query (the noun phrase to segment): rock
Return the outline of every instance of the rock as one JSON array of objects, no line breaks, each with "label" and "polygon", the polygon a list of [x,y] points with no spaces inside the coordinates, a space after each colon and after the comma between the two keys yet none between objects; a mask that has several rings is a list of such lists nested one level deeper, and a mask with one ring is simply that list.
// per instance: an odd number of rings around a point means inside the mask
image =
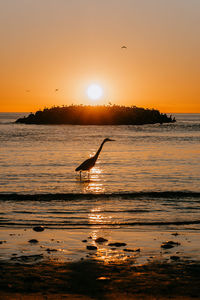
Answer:
[{"label": "rock", "polygon": [[23,262],[27,263],[32,262],[39,260],[43,258],[43,254],[39,254],[37,255],[27,255],[27,256],[25,255],[16,257],[12,257],[11,260]]},{"label": "rock", "polygon": [[57,249],[53,249],[47,248],[46,250],[48,253],[53,252],[57,252],[58,250]]},{"label": "rock", "polygon": [[38,243],[38,240],[36,239],[32,239],[27,242],[31,243],[35,244]]},{"label": "rock", "polygon": [[37,226],[33,227],[33,230],[37,232],[41,232],[44,231],[44,227],[42,226]]},{"label": "rock", "polygon": [[109,243],[108,246],[120,247],[128,245],[125,243],[120,242],[116,242],[114,243]]},{"label": "rock", "polygon": [[123,250],[123,251],[128,252],[135,252],[135,250],[126,248],[124,249]]},{"label": "rock", "polygon": [[100,237],[96,239],[95,242],[101,244],[108,241],[108,240],[102,237]]},{"label": "rock", "polygon": [[177,236],[180,234],[176,232],[177,233],[173,233],[170,235]]},{"label": "rock", "polygon": [[6,241],[0,241],[0,244],[6,243]]},{"label": "rock", "polygon": [[132,249],[127,248],[123,249],[123,251],[128,252],[140,252],[140,248],[136,249]]},{"label": "rock", "polygon": [[169,241],[166,243],[176,246],[180,245],[180,243],[179,242]]},{"label": "rock", "polygon": [[180,260],[180,257],[178,256],[170,256],[170,259],[176,261]]},{"label": "rock", "polygon": [[168,242],[165,242],[161,244],[161,248],[165,249],[169,249],[175,247],[173,246],[177,246],[181,244],[180,243],[171,241],[166,241]]},{"label": "rock", "polygon": [[165,249],[169,249],[175,247],[173,245],[169,244],[163,244],[162,243],[161,248]]},{"label": "rock", "polygon": [[81,241],[84,243],[88,242],[87,241],[86,239]]},{"label": "rock", "polygon": [[87,245],[87,247],[85,247],[89,250],[97,250],[97,247],[92,245]]}]

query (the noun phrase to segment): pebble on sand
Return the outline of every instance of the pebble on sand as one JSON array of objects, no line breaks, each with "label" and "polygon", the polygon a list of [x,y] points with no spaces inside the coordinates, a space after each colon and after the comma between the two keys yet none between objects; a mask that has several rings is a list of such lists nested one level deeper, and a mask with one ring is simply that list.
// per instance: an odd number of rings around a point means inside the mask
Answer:
[{"label": "pebble on sand", "polygon": [[34,244],[38,243],[38,240],[36,239],[32,239],[27,242]]},{"label": "pebble on sand", "polygon": [[176,261],[180,260],[180,258],[181,257],[177,256],[173,255],[175,256],[170,256],[170,259]]},{"label": "pebble on sand", "polygon": [[46,250],[48,253],[53,252],[57,252],[58,250],[57,249],[53,249],[47,248]]},{"label": "pebble on sand", "polygon": [[128,252],[140,252],[141,251],[140,248],[134,249],[125,248],[124,250],[123,248],[123,251]]},{"label": "pebble on sand", "polygon": [[39,254],[35,255],[24,255],[16,257],[12,257],[11,260],[23,262],[33,262],[39,260],[43,258],[43,254]]},{"label": "pebble on sand", "polygon": [[109,243],[108,246],[120,247],[128,245],[126,243],[120,242],[116,242],[114,243]]},{"label": "pebble on sand", "polygon": [[37,226],[33,227],[33,230],[37,232],[41,232],[44,231],[44,227],[42,226]]},{"label": "pebble on sand", "polygon": [[161,248],[165,249],[169,249],[175,247],[173,246],[177,246],[181,244],[180,243],[172,241],[169,241],[165,242],[161,244]]},{"label": "pebble on sand", "polygon": [[102,237],[100,237],[96,239],[95,242],[101,244],[107,242],[108,240]]},{"label": "pebble on sand", "polygon": [[97,247],[95,246],[89,245],[88,244],[86,248],[89,250],[97,250]]}]

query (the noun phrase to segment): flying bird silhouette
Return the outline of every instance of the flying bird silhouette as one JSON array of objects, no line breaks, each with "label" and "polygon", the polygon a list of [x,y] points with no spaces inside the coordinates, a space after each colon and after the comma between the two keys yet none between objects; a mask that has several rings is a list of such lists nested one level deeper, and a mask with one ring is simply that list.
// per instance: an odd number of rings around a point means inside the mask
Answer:
[{"label": "flying bird silhouette", "polygon": [[127,47],[126,46],[122,46],[121,49],[127,49]]},{"label": "flying bird silhouette", "polygon": [[84,171],[90,171],[91,168],[93,168],[97,160],[100,153],[105,142],[111,141],[115,141],[113,139],[105,138],[101,144],[99,148],[94,156],[86,160],[79,166],[74,170],[76,171],[80,171],[80,179],[81,177],[81,172]]}]

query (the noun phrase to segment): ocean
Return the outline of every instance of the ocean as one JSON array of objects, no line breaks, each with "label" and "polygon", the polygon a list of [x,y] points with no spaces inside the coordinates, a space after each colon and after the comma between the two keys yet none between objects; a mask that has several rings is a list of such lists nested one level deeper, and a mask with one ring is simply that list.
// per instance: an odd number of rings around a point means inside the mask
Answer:
[{"label": "ocean", "polygon": [[[75,241],[77,249],[77,231],[80,239],[85,237],[81,234],[85,231],[85,236],[99,236],[98,232],[105,236],[120,234],[121,241],[125,236],[133,246],[131,235],[134,231],[140,241],[149,231],[160,232],[177,232],[195,234],[195,242],[200,229],[200,153],[199,149],[200,135],[200,114],[174,114],[176,123],[135,126],[90,126],[68,125],[36,125],[14,124],[15,119],[27,115],[23,113],[0,113],[0,228],[6,233],[8,229],[28,230],[37,225],[42,225],[49,229],[68,232]],[[105,143],[97,163],[90,173],[82,176],[81,181],[79,174],[75,172],[75,168],[87,158],[94,154],[106,136],[116,141]],[[194,251],[196,256],[199,245],[196,241]],[[6,246],[0,257],[6,256]]]}]

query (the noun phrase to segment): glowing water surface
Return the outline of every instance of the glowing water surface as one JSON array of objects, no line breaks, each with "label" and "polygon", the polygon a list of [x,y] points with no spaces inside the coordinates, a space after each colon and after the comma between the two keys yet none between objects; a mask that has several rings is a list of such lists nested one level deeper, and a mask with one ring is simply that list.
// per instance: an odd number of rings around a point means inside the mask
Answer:
[{"label": "glowing water surface", "polygon": [[[0,259],[39,254],[54,259],[62,259],[67,260],[91,257],[109,262],[113,260],[126,259],[131,255],[139,264],[152,258],[177,255],[199,259],[200,197],[195,197],[195,192],[200,192],[199,152],[200,132],[200,115],[176,115],[178,122],[172,124],[136,126],[114,126],[26,125],[10,123],[20,115],[8,114],[0,114],[0,156],[0,194],[14,193],[31,195],[46,194],[46,199],[12,198],[0,198],[0,231],[2,244],[0,246]],[[75,168],[88,157],[96,152],[100,144],[105,137],[112,137],[116,142],[109,142],[105,144],[95,167],[91,170],[89,178],[86,173],[80,181],[80,175],[75,173]],[[161,243],[167,240],[179,241],[180,245],[165,253],[160,247]],[[116,241],[125,242],[127,246],[114,249],[107,244]],[[37,233],[31,229],[36,225],[45,225],[45,232]],[[172,197],[162,197],[161,191],[176,192],[182,192]],[[98,237],[104,237],[109,241],[99,245],[94,241]],[[97,245],[97,251],[92,252],[87,250],[86,245]],[[51,198],[54,193],[62,193],[64,198]],[[33,238],[38,239],[38,244],[32,245],[28,241]],[[145,192],[158,192],[153,196],[141,195]],[[134,250],[133,252],[125,252],[126,248]],[[95,194],[93,199],[86,195]],[[57,250],[48,253],[47,249]],[[182,193],[189,191],[186,197]],[[111,194],[110,199],[104,194]],[[179,235],[171,235],[178,231]],[[85,194],[85,199],[79,196]],[[133,195],[138,191],[138,196]],[[87,239],[86,243],[81,241]]]},{"label": "glowing water surface", "polygon": [[[0,122],[0,141],[1,145],[0,152],[1,157],[0,164],[1,171],[0,178],[0,192],[7,193],[13,192],[24,193],[53,193],[57,192],[64,193],[106,192],[143,191],[183,190],[200,191],[200,174],[199,170],[200,160],[199,150],[200,134],[200,115],[179,115],[177,123],[160,125],[128,126],[82,126],[60,125],[28,125],[5,123],[5,120],[15,120],[18,115],[9,115],[4,117],[0,116],[4,123]],[[100,144],[105,137],[112,137],[116,142],[107,142],[104,146],[96,165],[92,171],[88,181],[87,174],[84,180],[80,181],[79,176],[74,170],[77,166],[92,154],[96,152]]]}]

